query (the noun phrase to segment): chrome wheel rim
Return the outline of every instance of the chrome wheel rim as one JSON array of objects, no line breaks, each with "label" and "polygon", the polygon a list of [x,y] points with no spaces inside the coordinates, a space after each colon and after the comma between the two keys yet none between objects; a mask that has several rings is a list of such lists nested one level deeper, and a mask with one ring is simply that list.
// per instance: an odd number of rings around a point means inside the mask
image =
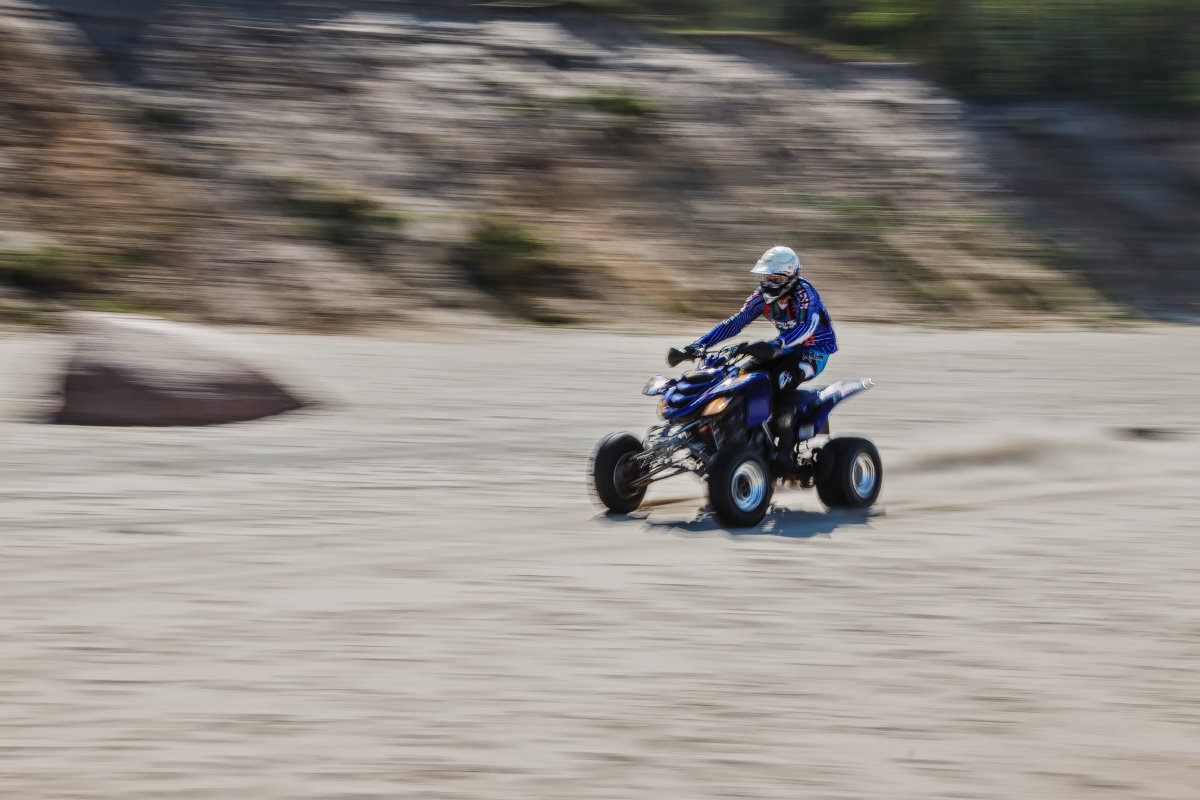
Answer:
[{"label": "chrome wheel rim", "polygon": [[765,471],[760,464],[754,461],[745,461],[734,472],[731,479],[732,498],[735,505],[739,510],[747,512],[755,510],[761,503],[766,493],[767,487],[767,480]]},{"label": "chrome wheel rim", "polygon": [[877,475],[875,463],[868,453],[862,452],[856,456],[852,467],[851,482],[858,497],[863,498],[869,497],[876,487]]}]

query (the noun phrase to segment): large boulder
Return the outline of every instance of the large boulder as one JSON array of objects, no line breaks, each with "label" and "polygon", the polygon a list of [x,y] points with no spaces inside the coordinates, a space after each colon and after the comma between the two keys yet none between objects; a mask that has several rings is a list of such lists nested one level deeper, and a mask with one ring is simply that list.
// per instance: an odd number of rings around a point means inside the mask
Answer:
[{"label": "large boulder", "polygon": [[81,313],[74,315],[76,347],[67,367],[62,389],[62,403],[54,421],[65,424],[131,426],[205,425],[250,420],[299,408],[304,404],[287,390],[231,352],[236,347],[217,332],[151,317],[114,314]]}]

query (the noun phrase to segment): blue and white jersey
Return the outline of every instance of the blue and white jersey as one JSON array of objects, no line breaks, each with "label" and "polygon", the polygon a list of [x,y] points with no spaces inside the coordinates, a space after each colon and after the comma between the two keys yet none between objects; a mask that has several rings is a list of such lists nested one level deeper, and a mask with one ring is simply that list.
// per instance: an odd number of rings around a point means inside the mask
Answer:
[{"label": "blue and white jersey", "polygon": [[830,317],[816,289],[802,278],[795,290],[774,302],[766,302],[761,288],[752,293],[739,312],[724,320],[698,340],[696,344],[707,347],[739,334],[748,324],[761,314],[771,320],[779,331],[778,341],[782,344],[784,353],[805,350],[830,354],[837,351],[837,345]]}]

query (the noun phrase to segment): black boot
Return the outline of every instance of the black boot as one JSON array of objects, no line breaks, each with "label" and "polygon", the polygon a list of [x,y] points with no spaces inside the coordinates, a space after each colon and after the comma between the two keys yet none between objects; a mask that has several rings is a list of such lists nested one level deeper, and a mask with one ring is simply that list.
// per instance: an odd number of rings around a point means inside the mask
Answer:
[{"label": "black boot", "polygon": [[795,419],[793,413],[788,413],[781,416],[778,421],[778,444],[774,460],[774,468],[778,477],[786,477],[795,473],[798,468],[795,455],[796,434]]}]

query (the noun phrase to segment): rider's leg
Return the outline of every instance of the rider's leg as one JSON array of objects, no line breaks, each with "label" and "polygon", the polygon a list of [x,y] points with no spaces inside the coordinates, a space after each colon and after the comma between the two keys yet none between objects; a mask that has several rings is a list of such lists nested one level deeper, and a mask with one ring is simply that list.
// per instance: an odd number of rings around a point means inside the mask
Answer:
[{"label": "rider's leg", "polygon": [[812,377],[814,373],[812,367],[801,359],[799,354],[790,354],[778,360],[772,370],[772,376],[774,392],[773,407],[775,414],[774,426],[778,439],[775,461],[776,471],[783,475],[795,469],[796,412],[797,408],[796,390],[800,383]]},{"label": "rider's leg", "polygon": [[776,391],[775,406],[777,416],[776,427],[778,442],[776,457],[776,469],[782,474],[790,473],[797,468],[795,453],[797,433],[798,392],[801,384],[813,378],[823,370],[828,356],[822,353],[801,352],[784,357],[772,375]]}]

